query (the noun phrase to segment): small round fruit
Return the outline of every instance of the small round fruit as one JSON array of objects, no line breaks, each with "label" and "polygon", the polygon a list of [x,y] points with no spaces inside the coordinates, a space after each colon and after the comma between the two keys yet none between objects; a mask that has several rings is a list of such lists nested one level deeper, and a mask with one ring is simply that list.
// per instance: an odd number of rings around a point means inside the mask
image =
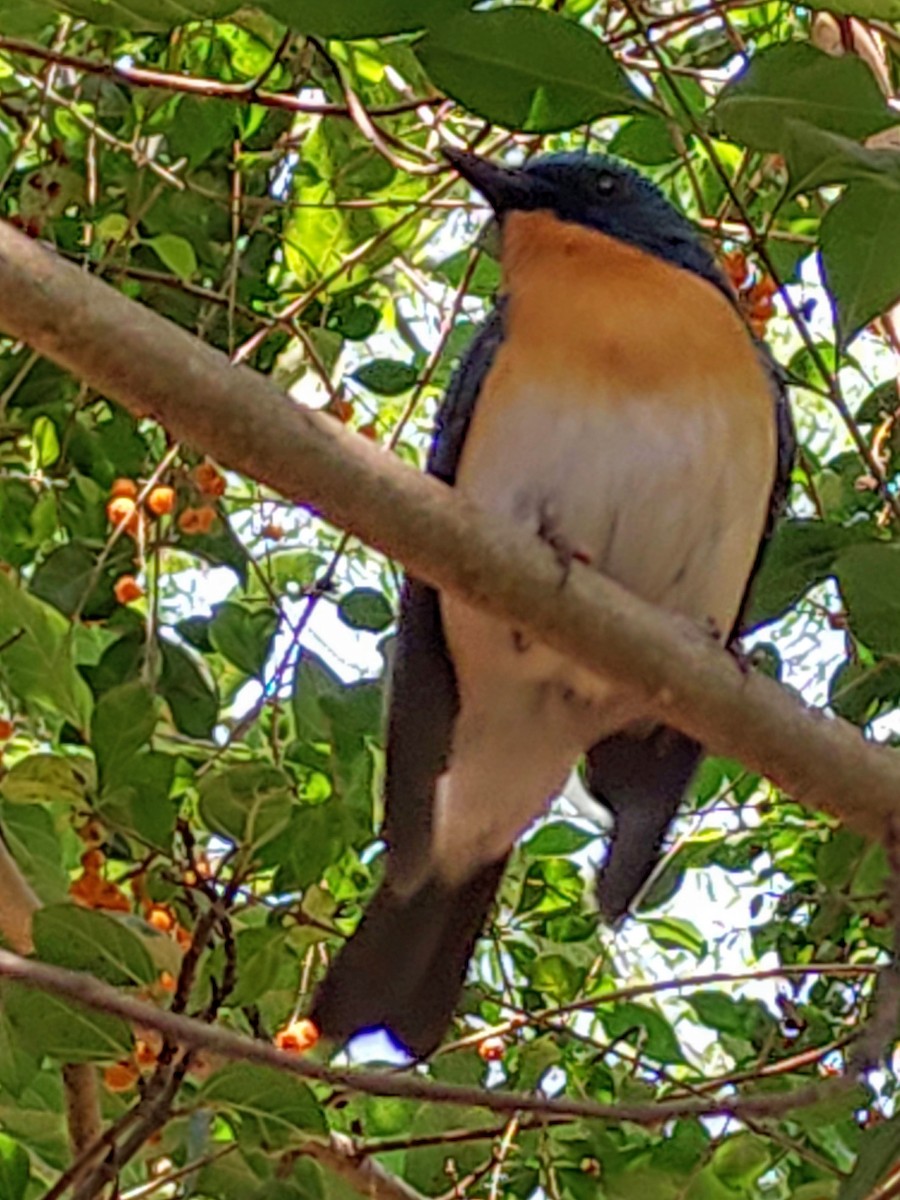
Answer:
[{"label": "small round fruit", "polygon": [[172,513],[175,505],[175,492],[173,488],[168,486],[158,486],[152,489],[147,499],[147,507],[156,517]]},{"label": "small round fruit", "polygon": [[138,492],[138,487],[135,481],[129,478],[123,477],[114,480],[110,490],[110,496],[113,498],[119,498],[124,497],[133,500],[137,498]]},{"label": "small round fruit", "polygon": [[277,1048],[289,1053],[300,1054],[312,1048],[319,1041],[320,1033],[314,1022],[307,1018],[301,1018],[293,1021],[275,1034],[274,1043]]},{"label": "small round fruit", "polygon": [[506,1049],[506,1045],[505,1041],[502,1037],[494,1035],[484,1038],[478,1045],[478,1054],[484,1062],[496,1062],[503,1059]]},{"label": "small round fruit", "polygon": [[118,603],[124,605],[131,603],[143,597],[144,593],[143,589],[136,579],[131,575],[123,575],[116,582],[114,586],[114,593]]}]

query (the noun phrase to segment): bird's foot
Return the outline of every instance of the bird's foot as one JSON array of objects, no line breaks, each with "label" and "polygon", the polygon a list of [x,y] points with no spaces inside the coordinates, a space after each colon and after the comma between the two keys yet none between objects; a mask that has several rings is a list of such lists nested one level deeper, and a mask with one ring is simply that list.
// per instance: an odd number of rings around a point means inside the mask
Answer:
[{"label": "bird's foot", "polygon": [[721,644],[724,640],[724,636],[718,623],[712,616],[707,616],[703,623],[703,630],[716,642]]},{"label": "bird's foot", "polygon": [[563,572],[560,587],[564,587],[568,579],[573,562],[579,562],[590,567],[593,557],[586,549],[573,543],[559,528],[557,517],[545,506],[541,513],[538,535],[552,550]]},{"label": "bird's foot", "polygon": [[744,675],[748,675],[752,672],[754,665],[752,652],[747,652],[739,640],[733,640],[726,648],[728,652],[736,663],[740,671]]}]

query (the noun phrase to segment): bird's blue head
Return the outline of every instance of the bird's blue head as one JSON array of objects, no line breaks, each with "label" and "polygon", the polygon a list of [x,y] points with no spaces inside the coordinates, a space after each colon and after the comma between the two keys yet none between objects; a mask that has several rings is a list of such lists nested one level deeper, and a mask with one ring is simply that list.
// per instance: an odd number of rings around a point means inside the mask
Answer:
[{"label": "bird's blue head", "polygon": [[628,165],[602,155],[556,154],[534,159],[521,168],[508,168],[466,152],[445,148],[445,154],[457,171],[489,202],[501,223],[505,215],[514,211],[550,210],[563,220],[581,224],[631,244],[704,277],[731,298],[730,288],[696,228],[675,208],[652,183]]}]

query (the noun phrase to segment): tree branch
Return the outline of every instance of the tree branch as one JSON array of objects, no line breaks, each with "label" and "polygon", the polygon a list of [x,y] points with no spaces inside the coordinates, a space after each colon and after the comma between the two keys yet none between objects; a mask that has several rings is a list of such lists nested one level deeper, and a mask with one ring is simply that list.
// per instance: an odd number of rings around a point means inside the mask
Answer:
[{"label": "tree branch", "polygon": [[[6,845],[0,837],[0,933],[5,941],[21,954],[30,954],[33,949],[32,925],[34,913],[40,906],[40,902]],[[95,1068],[90,1063],[64,1064],[62,1072],[68,1134],[73,1159],[78,1160],[98,1137],[101,1125],[100,1102]]]},{"label": "tree branch", "polygon": [[333,1133],[327,1143],[309,1142],[301,1152],[332,1172],[361,1195],[371,1200],[423,1200],[421,1195],[402,1180],[388,1172],[377,1162],[357,1152],[349,1138]]},{"label": "tree branch", "polygon": [[727,1115],[739,1119],[776,1116],[829,1099],[855,1085],[855,1078],[849,1075],[789,1092],[740,1098],[733,1094],[710,1100],[686,1099],[674,1102],[603,1104],[591,1101],[457,1085],[391,1071],[339,1070],[279,1050],[268,1042],[256,1041],[149,1004],[120,993],[90,975],[44,964],[0,950],[0,975],[42,991],[61,996],[86,1007],[118,1016],[137,1027],[156,1029],[168,1039],[190,1049],[204,1049],[222,1058],[265,1066],[309,1080],[362,1094],[409,1098],[507,1113],[531,1113],[546,1116],[634,1122],[652,1127],[678,1117]]},{"label": "tree branch", "polygon": [[579,563],[574,563],[563,586],[554,552],[514,525],[489,517],[459,494],[409,468],[327,416],[304,410],[247,367],[233,368],[224,355],[68,263],[5,224],[0,224],[0,326],[138,415],[154,417],[177,439],[195,444],[228,466],[268,485],[397,559],[418,577],[505,619],[626,689],[643,705],[650,717],[680,729],[716,753],[733,757],[767,776],[800,803],[832,813],[863,834],[883,838],[890,818],[900,812],[900,759],[892,750],[867,743],[858,728],[806,708],[792,693],[759,674],[749,674],[695,625],[660,611]]},{"label": "tree branch", "polygon": [[[324,102],[306,101],[293,94],[267,91],[261,88],[261,80],[252,80],[246,83],[228,83],[218,80],[155,70],[119,62],[101,61],[52,49],[14,37],[1,36],[0,52],[18,54],[56,66],[61,66],[104,78],[135,88],[148,88],[199,96],[209,99],[240,100],[260,106],[313,115],[353,118],[354,114],[349,106]],[[391,116],[411,112],[423,107],[433,107],[442,102],[443,97],[423,97],[369,110],[369,116]]]}]

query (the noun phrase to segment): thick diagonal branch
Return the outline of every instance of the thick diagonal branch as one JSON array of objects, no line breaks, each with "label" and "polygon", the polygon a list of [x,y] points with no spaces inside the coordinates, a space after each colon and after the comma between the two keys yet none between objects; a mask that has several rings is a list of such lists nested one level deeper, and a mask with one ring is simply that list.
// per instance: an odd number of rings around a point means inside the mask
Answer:
[{"label": "thick diagonal branch", "polygon": [[867,742],[857,728],[806,709],[794,695],[763,676],[744,673],[706,634],[636,598],[577,563],[562,587],[555,555],[519,529],[489,517],[433,479],[424,477],[326,416],[304,410],[248,368],[232,368],[223,355],[5,225],[0,225],[0,326],[136,414],[155,418],[180,440],[191,442],[228,466],[270,486],[401,561],[415,575],[511,621],[530,634],[631,690],[651,715],[698,739],[712,752],[728,755],[765,774],[801,803],[833,813],[864,834],[883,836],[891,816],[900,813],[900,756]]}]

